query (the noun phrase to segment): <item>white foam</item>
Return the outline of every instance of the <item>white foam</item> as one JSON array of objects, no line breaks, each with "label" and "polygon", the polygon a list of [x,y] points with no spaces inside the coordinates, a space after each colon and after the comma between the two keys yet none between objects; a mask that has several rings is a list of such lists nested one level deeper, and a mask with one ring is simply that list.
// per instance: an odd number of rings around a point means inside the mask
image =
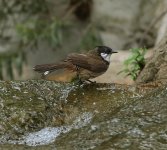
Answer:
[{"label": "white foam", "polygon": [[47,127],[36,132],[30,133],[24,136],[18,141],[14,140],[8,142],[14,144],[25,144],[29,146],[46,145],[51,143],[55,141],[58,136],[63,133],[66,133],[73,129],[78,129],[82,127],[87,125],[91,120],[93,116],[92,113],[86,112],[80,116],[75,119],[72,125],[67,126],[55,127]]}]

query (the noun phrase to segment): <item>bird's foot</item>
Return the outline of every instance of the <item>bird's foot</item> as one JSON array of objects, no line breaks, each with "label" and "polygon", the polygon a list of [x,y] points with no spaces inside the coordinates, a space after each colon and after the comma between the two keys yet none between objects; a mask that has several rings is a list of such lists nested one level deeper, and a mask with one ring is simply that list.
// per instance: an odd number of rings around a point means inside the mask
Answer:
[{"label": "bird's foot", "polygon": [[83,82],[82,80],[77,78],[78,79],[74,79],[72,82],[77,85],[81,85],[84,84],[84,80]]}]

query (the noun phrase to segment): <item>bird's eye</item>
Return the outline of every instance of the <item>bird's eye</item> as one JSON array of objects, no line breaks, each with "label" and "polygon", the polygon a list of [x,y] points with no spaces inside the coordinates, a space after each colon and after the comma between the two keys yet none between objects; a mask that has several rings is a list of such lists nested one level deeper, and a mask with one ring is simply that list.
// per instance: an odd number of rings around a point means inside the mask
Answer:
[{"label": "bird's eye", "polygon": [[106,53],[101,53],[101,55],[103,58],[107,57],[108,54]]}]

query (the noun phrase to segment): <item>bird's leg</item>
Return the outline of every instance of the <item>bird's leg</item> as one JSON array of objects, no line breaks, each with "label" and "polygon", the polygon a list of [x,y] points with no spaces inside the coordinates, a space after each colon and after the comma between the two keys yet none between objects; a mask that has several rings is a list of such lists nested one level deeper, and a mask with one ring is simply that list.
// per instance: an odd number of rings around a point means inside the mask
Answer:
[{"label": "bird's leg", "polygon": [[88,79],[83,81],[80,77],[79,72],[79,68],[76,64],[76,69],[78,82],[76,83],[81,84],[85,83],[84,82],[84,81],[88,81],[90,83],[96,83],[96,81],[92,81]]},{"label": "bird's leg", "polygon": [[77,83],[79,84],[83,84],[83,82],[80,77],[79,72],[79,68],[80,67],[76,66],[77,77],[78,81]]},{"label": "bird's leg", "polygon": [[77,74],[78,84],[83,84],[84,83],[81,79],[78,73]]},{"label": "bird's leg", "polygon": [[78,85],[79,83],[80,85],[84,83],[80,78],[78,81]]}]

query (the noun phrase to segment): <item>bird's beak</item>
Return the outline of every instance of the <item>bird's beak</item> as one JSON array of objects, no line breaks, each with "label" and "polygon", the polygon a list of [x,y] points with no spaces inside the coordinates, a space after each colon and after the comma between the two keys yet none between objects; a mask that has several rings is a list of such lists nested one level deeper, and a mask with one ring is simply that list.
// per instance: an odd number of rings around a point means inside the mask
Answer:
[{"label": "bird's beak", "polygon": [[116,51],[112,50],[112,53],[119,53]]}]

